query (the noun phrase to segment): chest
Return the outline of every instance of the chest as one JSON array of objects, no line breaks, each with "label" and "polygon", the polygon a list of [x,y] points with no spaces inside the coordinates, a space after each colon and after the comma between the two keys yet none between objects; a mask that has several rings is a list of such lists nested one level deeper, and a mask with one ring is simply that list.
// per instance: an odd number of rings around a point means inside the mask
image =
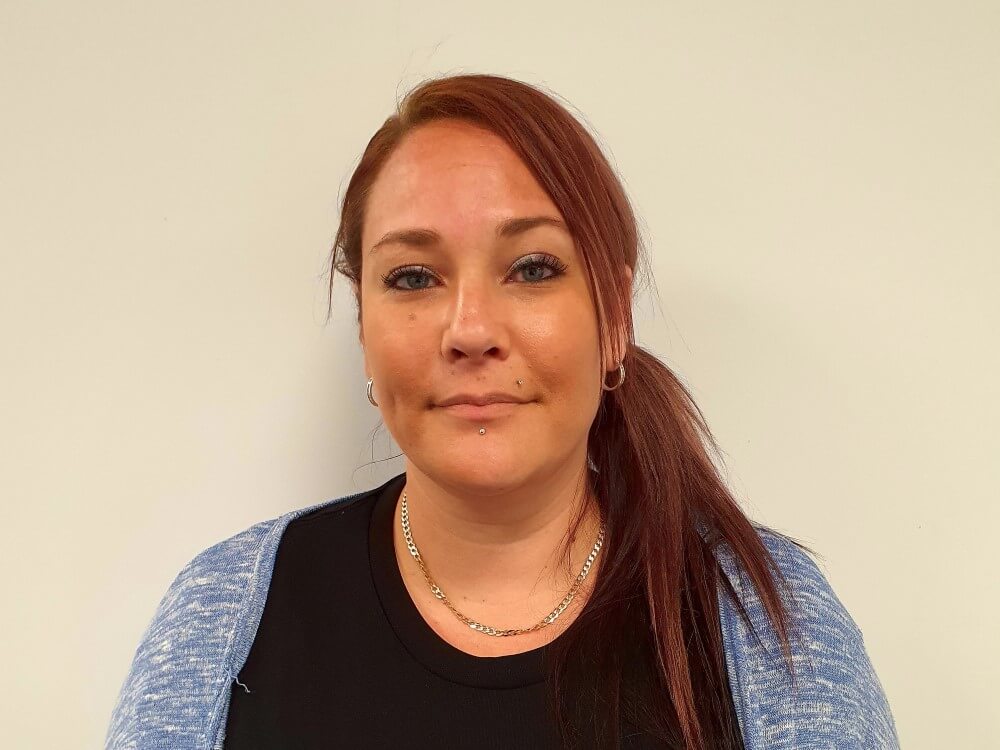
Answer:
[{"label": "chest", "polygon": [[[411,574],[403,574],[403,581],[413,603],[428,626],[445,642],[465,653],[475,656],[497,657],[521,653],[539,648],[555,640],[572,622],[582,608],[587,591],[581,590],[578,595],[554,622],[536,631],[512,636],[500,637],[487,635],[473,629],[455,616],[445,603],[434,596],[425,579]],[[483,623],[495,627],[512,627],[511,623],[520,623],[513,627],[525,627],[528,621],[537,622],[539,618],[532,620],[534,614],[494,610],[492,615],[482,616]]]}]

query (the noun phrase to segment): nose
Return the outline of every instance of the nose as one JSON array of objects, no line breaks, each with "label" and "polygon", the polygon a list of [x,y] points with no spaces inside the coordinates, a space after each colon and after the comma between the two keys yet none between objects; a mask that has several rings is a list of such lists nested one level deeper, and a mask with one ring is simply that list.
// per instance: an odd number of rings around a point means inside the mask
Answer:
[{"label": "nose", "polygon": [[441,342],[443,355],[449,363],[461,360],[479,361],[491,356],[503,360],[508,356],[510,343],[509,312],[503,302],[502,296],[491,279],[478,279],[461,280],[456,286],[456,293],[447,307],[447,319]]}]

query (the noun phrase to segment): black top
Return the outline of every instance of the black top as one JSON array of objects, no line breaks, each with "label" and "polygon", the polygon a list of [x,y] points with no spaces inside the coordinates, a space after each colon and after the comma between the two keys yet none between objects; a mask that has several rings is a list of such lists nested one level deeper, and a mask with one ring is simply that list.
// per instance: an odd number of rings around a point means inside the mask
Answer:
[{"label": "black top", "polygon": [[[405,482],[405,473],[354,499],[312,511],[291,521],[280,542],[261,622],[245,666],[232,687],[224,750],[338,748],[413,748],[503,750],[559,748],[557,729],[547,712],[543,658],[547,646],[512,655],[486,658],[465,653],[442,639],[425,621],[406,590],[395,556],[393,538],[394,510]],[[625,725],[622,747],[631,750],[663,750],[665,746]]]}]

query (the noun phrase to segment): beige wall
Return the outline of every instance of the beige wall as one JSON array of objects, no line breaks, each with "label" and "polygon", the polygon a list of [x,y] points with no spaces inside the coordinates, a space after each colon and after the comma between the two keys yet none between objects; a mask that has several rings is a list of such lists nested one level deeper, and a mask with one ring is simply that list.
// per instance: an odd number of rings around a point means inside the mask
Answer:
[{"label": "beige wall", "polygon": [[907,748],[994,748],[997,734],[997,466],[1000,209],[1000,5],[968,2],[564,3],[157,3],[4,3],[0,11],[0,379],[4,692],[0,703],[5,747],[97,747],[139,637],[173,574],[196,552],[258,520],[373,485],[402,469],[401,459],[363,466],[396,453],[367,404],[350,299],[341,284],[335,321],[323,327],[325,266],[340,192],[362,148],[400,93],[424,76],[453,71],[493,71],[549,86],[580,109],[608,147],[646,224],[662,306],[646,294],[637,313],[637,337],[687,378],[726,452],[732,484],[752,516],[802,539],[826,556],[821,566],[863,630]]}]

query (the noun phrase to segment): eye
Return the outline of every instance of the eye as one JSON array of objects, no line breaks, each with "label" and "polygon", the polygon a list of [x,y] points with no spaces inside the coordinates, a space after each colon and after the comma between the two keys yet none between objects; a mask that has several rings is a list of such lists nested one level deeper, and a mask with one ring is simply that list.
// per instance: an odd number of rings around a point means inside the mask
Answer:
[{"label": "eye", "polygon": [[[528,256],[518,261],[511,269],[511,275],[520,271],[527,271],[526,276],[529,285],[560,276],[566,271],[567,266],[554,256],[547,254]],[[422,265],[400,267],[381,277],[384,287],[394,291],[418,291],[429,288],[425,283],[432,275],[428,268]],[[414,285],[400,287],[395,284],[399,279],[417,280]],[[534,269],[547,269],[552,272],[548,275],[541,275]]]},{"label": "eye", "polygon": [[408,266],[395,269],[388,274],[381,277],[385,287],[397,291],[416,291],[427,287],[419,285],[415,288],[398,287],[394,284],[398,279],[403,278],[411,279],[415,278],[428,277],[428,270],[423,266]]},{"label": "eye", "polygon": [[532,283],[545,280],[556,277],[563,274],[566,270],[567,266],[554,256],[548,254],[544,254],[539,256],[529,256],[517,262],[512,269],[512,273],[528,269],[548,269],[552,271],[551,275],[538,277],[536,274],[529,274]]}]

